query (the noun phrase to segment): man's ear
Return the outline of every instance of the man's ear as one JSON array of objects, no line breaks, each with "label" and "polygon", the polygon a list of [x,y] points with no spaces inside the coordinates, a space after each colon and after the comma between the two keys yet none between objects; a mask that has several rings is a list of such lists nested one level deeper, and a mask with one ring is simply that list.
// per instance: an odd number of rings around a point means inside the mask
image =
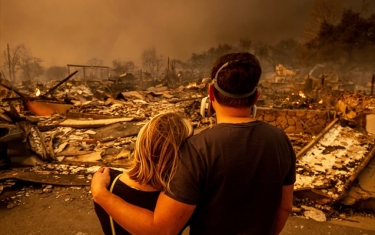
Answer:
[{"label": "man's ear", "polygon": [[211,102],[215,100],[213,88],[213,86],[211,83],[208,88],[209,98]]},{"label": "man's ear", "polygon": [[260,95],[260,91],[257,89],[255,98],[254,99],[251,105],[251,106],[255,105]]}]

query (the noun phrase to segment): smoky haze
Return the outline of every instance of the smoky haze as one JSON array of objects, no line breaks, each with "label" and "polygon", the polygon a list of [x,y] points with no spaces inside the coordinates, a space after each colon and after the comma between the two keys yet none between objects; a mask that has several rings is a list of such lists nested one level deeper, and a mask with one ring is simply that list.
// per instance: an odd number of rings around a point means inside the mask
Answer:
[{"label": "smoky haze", "polygon": [[[32,52],[33,56],[39,57],[44,60],[43,66],[64,66],[69,63],[86,64],[89,59],[94,58],[102,59],[105,65],[110,66],[113,59],[134,60],[140,67],[142,51],[153,45],[161,55],[184,60],[188,59],[193,52],[201,52],[220,43],[236,43],[241,39],[249,39],[253,41],[266,41],[272,44],[280,40],[293,37],[299,39],[314,0],[261,0],[216,0],[170,1],[162,0],[158,1],[112,0],[103,1],[95,0],[0,0],[0,52],[5,51],[7,43],[12,47],[23,43]],[[360,6],[361,1],[353,0],[345,0],[346,5]]]}]

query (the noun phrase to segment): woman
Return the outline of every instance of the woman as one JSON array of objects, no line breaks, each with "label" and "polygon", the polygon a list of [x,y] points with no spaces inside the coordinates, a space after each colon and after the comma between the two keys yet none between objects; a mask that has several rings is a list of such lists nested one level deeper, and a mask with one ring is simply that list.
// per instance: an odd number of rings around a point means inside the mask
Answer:
[{"label": "woman", "polygon": [[[132,204],[154,211],[157,199],[161,191],[170,191],[169,186],[169,182],[176,170],[179,163],[178,154],[179,147],[184,141],[188,137],[194,132],[190,122],[175,113],[165,113],[154,117],[146,124],[141,129],[137,137],[134,152],[134,157],[124,172],[111,169],[111,180],[109,188],[113,193]],[[119,235],[122,234],[130,234],[113,220],[98,204],[94,203],[96,213],[102,226],[103,231],[106,235],[113,234]]]}]

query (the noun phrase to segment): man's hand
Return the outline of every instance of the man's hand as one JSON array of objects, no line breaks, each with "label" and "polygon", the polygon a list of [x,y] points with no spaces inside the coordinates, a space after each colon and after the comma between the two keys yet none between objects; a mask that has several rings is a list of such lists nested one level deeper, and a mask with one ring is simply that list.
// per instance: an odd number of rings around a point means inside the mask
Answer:
[{"label": "man's hand", "polygon": [[108,191],[107,187],[109,186],[110,180],[110,168],[100,168],[94,175],[92,179],[91,186],[91,191],[94,201],[99,194],[104,191]]}]

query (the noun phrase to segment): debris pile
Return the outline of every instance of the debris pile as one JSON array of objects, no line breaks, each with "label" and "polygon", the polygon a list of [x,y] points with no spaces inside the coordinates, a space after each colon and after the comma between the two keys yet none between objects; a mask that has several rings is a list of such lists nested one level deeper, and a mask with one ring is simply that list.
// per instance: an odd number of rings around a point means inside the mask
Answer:
[{"label": "debris pile", "polygon": [[[17,158],[29,158],[36,155],[39,161],[30,161],[26,165],[33,167],[14,170],[7,173],[0,172],[0,192],[12,187],[16,179],[53,185],[87,186],[99,165],[121,167],[131,159],[137,134],[144,123],[157,114],[167,112],[179,112],[191,121],[196,132],[215,124],[215,120],[211,118],[202,118],[199,113],[202,99],[205,95],[206,83],[197,84],[193,83],[175,88],[170,88],[163,86],[152,86],[145,90],[125,91],[114,93],[103,83],[89,85],[68,82],[64,84],[60,83],[41,88],[43,95],[36,96],[35,91],[30,91],[29,96],[15,91],[3,99],[0,117],[2,123],[0,129],[5,131],[0,133],[0,151],[3,143],[7,143],[7,154],[15,163]],[[356,93],[352,94],[344,93],[334,99],[333,96],[327,98],[313,97],[297,91],[301,88],[295,87],[282,93],[267,93],[262,96],[258,106],[272,110],[280,115],[276,116],[260,109],[257,118],[283,129],[287,133],[298,156],[297,165],[297,181],[295,185],[295,192],[299,208],[294,209],[310,218],[314,217],[318,220],[326,220],[318,210],[328,212],[351,191],[350,186],[374,155],[375,136],[367,131],[366,115],[374,115],[375,98]],[[10,129],[23,133],[17,137],[1,142],[4,137],[9,138]],[[295,117],[289,117],[285,108],[297,109]],[[49,185],[43,188],[47,194],[51,189]],[[318,109],[321,113],[314,114],[314,109]]]},{"label": "debris pile", "polygon": [[[82,162],[102,162],[112,166],[117,164],[121,165],[123,160],[127,160],[132,152],[135,139],[142,125],[152,117],[162,112],[179,112],[189,119],[196,128],[206,126],[210,123],[199,116],[200,101],[203,96],[200,87],[195,84],[191,84],[174,89],[159,86],[150,88],[145,91],[131,91],[108,95],[101,100],[91,92],[89,88],[82,84],[63,91],[57,89],[61,82],[48,90],[45,94],[51,94],[51,89],[55,89],[55,98],[61,101],[62,99],[74,103],[68,107],[66,103],[56,103],[43,96],[34,100],[21,93],[18,98],[24,101],[24,109],[14,110],[14,100],[8,100],[3,109],[6,114],[13,114],[5,120],[23,131],[25,140],[22,144],[26,145],[24,153],[17,147],[16,156],[27,156],[31,154],[29,150],[43,160],[53,161]],[[8,149],[8,156],[15,157],[10,154],[11,145]],[[75,101],[73,97],[78,97]]]},{"label": "debris pile", "polygon": [[345,191],[360,171],[359,169],[363,169],[371,159],[375,152],[375,136],[361,133],[349,127],[342,127],[339,123],[335,123],[308,151],[297,159],[297,180],[295,184],[295,191],[312,190],[320,196],[326,198],[322,204],[327,204],[332,203],[340,199]]}]

